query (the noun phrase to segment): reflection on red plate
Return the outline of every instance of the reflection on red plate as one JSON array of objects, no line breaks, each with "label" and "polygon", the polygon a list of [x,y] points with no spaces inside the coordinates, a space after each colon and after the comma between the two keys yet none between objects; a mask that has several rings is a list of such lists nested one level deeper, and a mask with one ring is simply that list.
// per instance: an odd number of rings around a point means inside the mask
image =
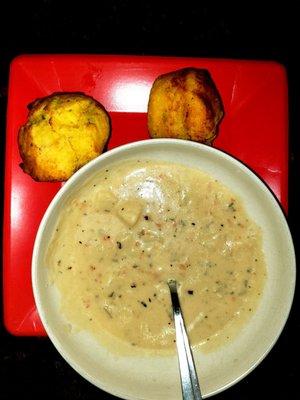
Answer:
[{"label": "reflection on red plate", "polygon": [[147,105],[149,93],[154,80],[158,75],[177,69],[191,66],[205,68],[209,70],[220,92],[225,107],[225,116],[222,122],[218,138],[214,141],[214,146],[227,152],[241,160],[252,169],[268,184],[287,211],[288,135],[287,85],[285,69],[277,63],[251,61],[181,58],[124,56],[70,55],[43,55],[41,56],[20,56],[12,62],[10,73],[6,140],[4,232],[4,316],[6,328],[15,335],[44,335],[45,333],[35,308],[31,285],[31,257],[35,236],[41,219],[49,203],[61,186],[61,183],[39,183],[34,181],[21,170],[17,142],[18,128],[25,122],[27,114],[27,105],[37,98],[61,91],[82,91],[100,101],[110,113],[112,122],[112,136],[109,143],[109,149],[132,141],[148,139],[147,124]]}]

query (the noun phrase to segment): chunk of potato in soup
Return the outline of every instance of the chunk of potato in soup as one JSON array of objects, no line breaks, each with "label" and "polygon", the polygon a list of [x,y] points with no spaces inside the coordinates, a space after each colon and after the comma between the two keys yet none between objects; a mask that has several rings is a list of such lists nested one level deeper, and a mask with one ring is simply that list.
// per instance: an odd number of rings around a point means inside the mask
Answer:
[{"label": "chunk of potato in soup", "polygon": [[86,330],[103,339],[105,335],[114,339],[122,346],[151,352],[174,349],[175,336],[169,291],[167,282],[170,278],[179,281],[179,295],[191,344],[208,350],[229,340],[239,331],[256,309],[264,285],[266,269],[262,247],[261,229],[248,216],[241,201],[222,184],[199,170],[172,163],[150,160],[130,160],[100,171],[94,176],[70,199],[59,218],[46,258],[51,281],[57,286],[61,295],[61,309],[67,320],[76,328]]}]

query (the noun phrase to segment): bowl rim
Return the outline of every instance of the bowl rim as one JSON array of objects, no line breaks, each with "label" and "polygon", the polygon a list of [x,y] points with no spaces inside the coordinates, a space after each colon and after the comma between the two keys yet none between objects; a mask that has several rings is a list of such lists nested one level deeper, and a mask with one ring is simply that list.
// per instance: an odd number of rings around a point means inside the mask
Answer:
[{"label": "bowl rim", "polygon": [[286,313],[282,319],[280,328],[268,346],[258,359],[245,371],[235,379],[225,384],[221,387],[208,393],[203,397],[207,398],[224,391],[233,386],[244,378],[258,366],[266,357],[275,345],[285,326],[289,317],[294,299],[296,280],[296,258],[293,240],[286,217],[282,206],[272,190],[255,172],[239,159],[224,151],[211,146],[187,140],[167,138],[160,139],[149,139],[136,141],[113,148],[95,158],[83,166],[70,177],[59,190],[53,198],[43,216],[36,235],[32,254],[31,271],[31,280],[34,298],[38,313],[47,334],[54,346],[60,354],[75,371],[88,381],[97,387],[115,396],[128,400],[140,400],[140,397],[127,396],[119,392],[114,390],[114,388],[99,384],[86,370],[76,363],[64,348],[50,326],[47,321],[46,313],[41,303],[39,292],[39,286],[37,278],[38,263],[37,263],[40,244],[42,240],[43,233],[48,222],[50,216],[63,196],[73,184],[77,180],[96,164],[101,160],[104,160],[127,150],[142,146],[158,146],[161,144],[169,144],[188,146],[204,150],[208,152],[215,153],[229,161],[251,177],[255,182],[269,197],[274,206],[282,217],[281,221],[287,235],[287,240],[290,244],[292,268],[290,298],[286,306]]}]

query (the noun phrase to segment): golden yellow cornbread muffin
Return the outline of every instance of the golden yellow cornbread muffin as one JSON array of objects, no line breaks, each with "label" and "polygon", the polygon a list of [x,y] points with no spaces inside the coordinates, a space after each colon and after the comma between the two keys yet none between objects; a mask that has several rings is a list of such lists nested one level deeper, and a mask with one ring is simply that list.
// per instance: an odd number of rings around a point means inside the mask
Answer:
[{"label": "golden yellow cornbread muffin", "polygon": [[185,139],[210,144],[217,134],[218,125],[224,114],[221,98],[213,81],[208,71],[204,69],[186,68],[159,76],[155,81],[151,90],[148,106],[148,129],[152,138],[170,138]]},{"label": "golden yellow cornbread muffin", "polygon": [[107,142],[110,134],[110,117],[102,105],[92,98],[81,93],[58,93],[35,101],[29,107],[29,113],[27,121],[19,130],[19,149],[23,162],[21,166],[25,172],[29,174],[37,181],[64,181],[85,164],[102,153],[103,149]]}]

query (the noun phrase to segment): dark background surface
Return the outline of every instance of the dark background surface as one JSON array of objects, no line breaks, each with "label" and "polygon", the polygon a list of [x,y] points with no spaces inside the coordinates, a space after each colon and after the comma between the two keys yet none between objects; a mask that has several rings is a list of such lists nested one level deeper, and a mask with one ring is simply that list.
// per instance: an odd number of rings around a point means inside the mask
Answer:
[{"label": "dark background surface", "polygon": [[[26,2],[22,6],[15,3],[0,5],[0,125],[2,172],[5,140],[5,120],[8,72],[9,63],[17,55],[27,53],[76,53],[165,55],[276,60],[287,68],[289,83],[290,140],[289,223],[297,250],[299,246],[299,229],[297,225],[297,209],[300,199],[297,179],[299,174],[299,60],[299,30],[298,11],[287,2],[276,4],[245,2],[236,3],[228,2],[207,4],[193,1],[177,3],[173,2],[148,2],[116,1],[98,2],[84,1],[77,5],[72,2],[44,1]],[[3,399],[24,395],[36,399],[49,395],[64,399],[112,399],[113,397],[97,389],[83,379],[66,364],[48,339],[12,337],[6,332],[1,318],[0,349],[1,375],[2,379],[0,395]],[[216,400],[266,399],[294,398],[297,391],[298,370],[294,361],[299,333],[299,300],[297,295],[286,327],[272,351],[262,363],[248,376],[235,386],[216,396]]]}]

